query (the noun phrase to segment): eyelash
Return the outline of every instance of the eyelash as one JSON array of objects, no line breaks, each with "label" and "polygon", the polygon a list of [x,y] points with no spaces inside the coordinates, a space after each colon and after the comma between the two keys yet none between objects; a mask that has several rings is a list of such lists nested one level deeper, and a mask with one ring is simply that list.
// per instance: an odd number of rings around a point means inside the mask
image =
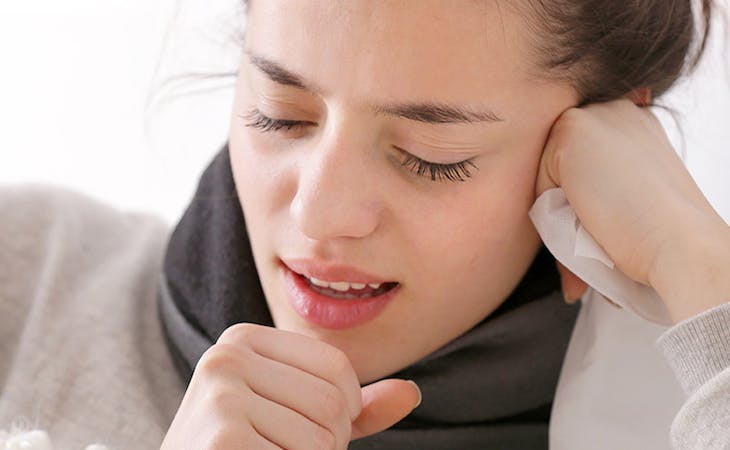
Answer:
[{"label": "eyelash", "polygon": [[435,163],[424,160],[406,152],[399,148],[405,155],[405,160],[400,164],[419,176],[429,175],[431,181],[440,181],[463,182],[472,176],[469,168],[478,169],[471,160],[467,160],[456,163],[448,164]]},{"label": "eyelash", "polygon": [[247,121],[246,126],[260,130],[262,132],[275,132],[283,130],[289,131],[295,128],[303,127],[309,124],[309,122],[291,120],[273,119],[267,116],[266,116],[257,109],[253,109],[246,114],[240,116]]},{"label": "eyelash", "polygon": [[[470,168],[478,169],[470,159],[456,163],[448,164],[435,163],[424,160],[415,156],[400,148],[394,147],[404,154],[406,159],[400,165],[419,176],[429,176],[431,181],[440,181],[463,182],[472,176]],[[311,124],[310,122],[292,120],[274,119],[262,114],[258,109],[254,109],[240,116],[247,121],[245,126],[257,129],[262,132],[278,132],[283,130],[288,131],[297,128],[304,127]]]}]

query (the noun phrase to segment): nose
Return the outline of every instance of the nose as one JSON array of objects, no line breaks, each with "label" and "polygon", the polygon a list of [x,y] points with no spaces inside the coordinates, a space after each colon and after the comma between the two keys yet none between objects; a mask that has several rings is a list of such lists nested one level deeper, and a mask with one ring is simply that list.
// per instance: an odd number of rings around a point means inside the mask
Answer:
[{"label": "nose", "polygon": [[378,227],[379,203],[377,196],[376,176],[370,166],[367,151],[351,142],[347,144],[343,138],[333,137],[327,142],[323,139],[313,148],[303,153],[299,161],[297,191],[290,205],[290,213],[299,229],[310,239],[323,241],[341,238],[362,238],[371,234]]}]

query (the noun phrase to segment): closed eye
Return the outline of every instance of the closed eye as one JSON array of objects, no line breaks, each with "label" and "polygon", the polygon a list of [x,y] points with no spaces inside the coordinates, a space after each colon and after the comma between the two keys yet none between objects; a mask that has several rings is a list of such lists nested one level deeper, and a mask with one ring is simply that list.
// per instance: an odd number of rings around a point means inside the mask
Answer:
[{"label": "closed eye", "polygon": [[305,121],[274,119],[265,115],[259,109],[255,108],[245,114],[238,115],[247,121],[246,126],[257,129],[262,132],[268,132],[289,131],[295,128],[303,127],[313,125],[313,123]]},{"label": "closed eye", "polygon": [[463,182],[472,176],[470,169],[479,169],[470,159],[455,163],[446,164],[427,161],[417,157],[409,153],[402,149],[395,147],[404,154],[404,159],[401,165],[417,175],[429,177],[431,181],[440,181]]},{"label": "closed eye", "polygon": [[[398,147],[394,147],[404,155],[401,165],[416,175],[426,177],[433,181],[440,181],[463,182],[472,176],[471,169],[478,169],[471,159],[455,163],[446,164],[442,163],[436,163],[424,160]],[[317,125],[311,122],[294,120],[276,119],[269,117],[256,108],[238,116],[246,120],[246,126],[254,128],[262,132],[286,132],[294,129]]]}]

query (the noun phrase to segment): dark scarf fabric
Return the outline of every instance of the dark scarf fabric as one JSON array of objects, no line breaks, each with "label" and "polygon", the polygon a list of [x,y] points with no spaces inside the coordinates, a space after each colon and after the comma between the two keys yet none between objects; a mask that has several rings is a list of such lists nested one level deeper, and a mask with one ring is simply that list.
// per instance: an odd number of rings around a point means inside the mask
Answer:
[{"label": "dark scarf fabric", "polygon": [[[578,309],[565,304],[559,292],[559,278],[550,254],[543,248],[518,286],[500,308],[475,327],[437,351],[392,376],[416,381],[423,393],[423,403],[408,417],[384,432],[352,442],[349,448],[354,450],[375,449],[403,450],[410,449],[547,449],[549,414],[562,362]],[[255,266],[242,212],[232,176],[227,145],[215,158],[202,176],[196,194],[169,240],[159,292],[159,310],[169,347],[182,377],[188,382],[199,358],[227,327],[242,321],[273,326]]]}]

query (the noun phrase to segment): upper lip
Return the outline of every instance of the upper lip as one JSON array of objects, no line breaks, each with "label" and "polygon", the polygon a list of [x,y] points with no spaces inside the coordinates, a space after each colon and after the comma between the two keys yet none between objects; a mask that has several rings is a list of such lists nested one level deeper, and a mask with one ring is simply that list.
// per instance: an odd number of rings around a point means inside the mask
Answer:
[{"label": "upper lip", "polygon": [[368,284],[382,284],[390,281],[378,276],[366,272],[353,266],[309,259],[299,258],[301,259],[282,259],[282,262],[290,269],[295,272],[310,278],[315,278],[322,281],[335,282],[341,281],[353,283]]}]

